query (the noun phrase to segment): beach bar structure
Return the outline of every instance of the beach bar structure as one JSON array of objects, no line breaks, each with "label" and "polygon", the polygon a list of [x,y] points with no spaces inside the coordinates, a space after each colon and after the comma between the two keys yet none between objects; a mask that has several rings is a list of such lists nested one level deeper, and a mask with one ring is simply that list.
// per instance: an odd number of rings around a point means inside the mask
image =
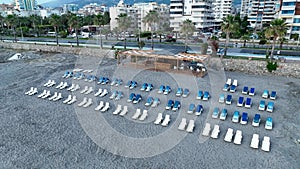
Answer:
[{"label": "beach bar structure", "polygon": [[[143,68],[150,69],[156,71],[170,71],[179,73],[190,72],[191,72],[191,70],[187,68],[186,64],[191,62],[195,62],[204,64],[210,56],[208,55],[195,54],[185,53],[180,53],[173,55],[163,55],[154,53],[152,50],[126,50],[128,51],[124,51],[118,52],[117,56],[118,64],[134,66],[137,68]],[[193,74],[198,76],[202,76],[202,77],[207,73],[206,68],[202,68],[204,69],[200,69],[197,71],[193,71]]]}]

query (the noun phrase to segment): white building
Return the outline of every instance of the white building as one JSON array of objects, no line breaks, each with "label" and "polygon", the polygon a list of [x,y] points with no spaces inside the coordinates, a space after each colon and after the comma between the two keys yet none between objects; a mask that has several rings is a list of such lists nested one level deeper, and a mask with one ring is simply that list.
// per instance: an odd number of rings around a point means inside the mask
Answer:
[{"label": "white building", "polygon": [[279,1],[280,0],[263,0],[265,1],[259,0],[242,0],[241,7],[241,12],[242,16],[248,16],[248,22],[250,23],[250,27],[258,29],[260,29],[262,28],[264,24],[268,24],[269,23],[276,18],[276,14],[278,13],[278,9],[277,5]]},{"label": "white building", "polygon": [[163,4],[158,5],[156,2],[142,3],[136,3],[131,6],[124,4],[124,0],[120,0],[117,6],[111,7],[109,8],[110,18],[111,18],[110,23],[110,29],[112,30],[118,27],[118,24],[117,19],[120,14],[127,14],[131,19],[131,27],[128,31],[133,32],[139,30],[143,32],[144,31],[150,31],[150,29],[148,25],[143,22],[144,17],[151,11],[153,10],[157,11],[162,18],[161,18],[160,22],[165,22],[169,23],[169,18],[168,20],[169,14],[169,9],[167,5]]},{"label": "white building", "polygon": [[20,10],[31,11],[36,9],[37,4],[36,0],[15,0],[15,9]]},{"label": "white building", "polygon": [[232,4],[232,0],[215,0],[213,3],[214,18],[216,22],[222,22],[222,19],[228,15],[230,15],[232,10],[233,10]]},{"label": "white building", "polygon": [[78,4],[64,4],[63,7],[63,14],[67,14],[69,12],[77,14],[75,13],[77,13],[79,9]]},{"label": "white building", "polygon": [[280,6],[279,18],[284,19],[287,24],[288,28],[287,33],[287,38],[290,38],[292,34],[300,34],[300,2],[297,0],[282,0]]},{"label": "white building", "polygon": [[170,3],[170,26],[173,30],[173,32],[180,32],[181,26],[184,20],[188,19],[192,21],[197,29],[203,32],[205,32],[211,29],[213,29],[214,25],[213,6],[212,2],[214,1],[212,0],[171,0]]}]

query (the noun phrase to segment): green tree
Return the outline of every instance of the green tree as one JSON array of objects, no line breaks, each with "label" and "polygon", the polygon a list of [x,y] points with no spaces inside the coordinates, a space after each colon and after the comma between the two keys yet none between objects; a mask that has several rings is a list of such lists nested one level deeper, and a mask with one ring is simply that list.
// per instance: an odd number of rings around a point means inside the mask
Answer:
[{"label": "green tree", "polygon": [[35,35],[39,36],[39,33],[38,26],[42,18],[40,17],[42,16],[35,15],[31,15],[30,14],[29,19],[31,22],[31,26],[33,27],[33,31],[35,34]]},{"label": "green tree", "polygon": [[192,34],[195,30],[196,29],[194,24],[193,24],[191,20],[187,19],[188,20],[183,21],[183,23],[181,27],[181,31],[180,29],[181,33],[185,36],[185,52],[187,52],[187,41],[189,36],[192,35]]},{"label": "green tree", "polygon": [[124,49],[126,49],[126,38],[125,33],[127,30],[131,25],[131,21],[130,17],[126,14],[120,14],[117,19],[118,25],[118,31],[119,29],[122,33],[123,31],[124,43]]},{"label": "green tree", "polygon": [[250,40],[250,38],[248,34],[246,34],[241,37],[241,38],[243,41],[243,47],[246,47],[246,42]]},{"label": "green tree", "polygon": [[222,22],[221,27],[222,31],[224,31],[226,35],[225,47],[224,52],[224,56],[228,55],[227,54],[228,42],[229,44],[230,38],[230,34],[236,31],[236,30],[238,26],[236,22],[235,21],[235,17],[232,15],[228,15],[224,18],[223,19],[223,24]]},{"label": "green tree", "polygon": [[82,21],[81,23],[81,21],[79,17],[78,17],[74,14],[72,14],[69,19],[68,22],[68,24],[70,28],[75,30],[76,39],[76,43],[78,47],[79,46],[78,31],[78,29],[80,29]]},{"label": "green tree", "polygon": [[150,11],[149,11],[145,17],[144,16],[143,22],[149,25],[149,26],[151,33],[151,47],[153,51],[154,48],[153,38],[153,34],[154,32],[156,27],[159,20],[159,15],[157,11],[153,10],[152,10]]},{"label": "green tree", "polygon": [[99,30],[100,44],[101,49],[103,48],[102,33],[102,27],[105,23],[104,16],[101,14],[99,14],[95,16],[94,20],[94,24],[99,25]]},{"label": "green tree", "polygon": [[7,15],[6,19],[5,17],[5,22],[8,28],[11,29],[12,33],[13,31],[14,36],[14,40],[15,42],[17,41],[16,36],[16,28],[18,24],[18,16],[14,14],[12,15]]},{"label": "green tree", "polygon": [[273,39],[271,53],[269,58],[272,60],[273,58],[273,54],[275,47],[276,41],[279,39],[284,37],[287,31],[287,24],[284,20],[280,19],[275,19],[270,22],[270,26],[266,29],[265,34],[266,38],[271,39],[269,40]]},{"label": "green tree", "polygon": [[56,44],[59,45],[58,38],[58,28],[60,24],[60,16],[56,14],[51,14],[53,15],[50,15],[49,21],[50,25],[54,28],[56,40]]}]

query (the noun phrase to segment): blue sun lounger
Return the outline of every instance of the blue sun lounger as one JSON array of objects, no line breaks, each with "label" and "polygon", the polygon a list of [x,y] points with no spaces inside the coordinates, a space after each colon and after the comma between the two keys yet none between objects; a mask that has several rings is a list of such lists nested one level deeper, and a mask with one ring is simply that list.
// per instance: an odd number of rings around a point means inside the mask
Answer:
[{"label": "blue sun lounger", "polygon": [[244,104],[244,97],[240,96],[237,103],[237,106],[242,107]]},{"label": "blue sun lounger", "polygon": [[203,111],[203,106],[201,105],[197,105],[197,106],[196,110],[195,115],[201,115],[201,114]]},{"label": "blue sun lounger", "polygon": [[268,102],[267,109],[268,112],[273,112],[274,106],[274,102]]},{"label": "blue sun lounger", "polygon": [[243,94],[247,95],[249,91],[247,90],[249,90],[248,87],[249,86],[244,86],[243,91],[242,89],[242,94]]},{"label": "blue sun lounger", "polygon": [[275,100],[277,95],[276,91],[272,91],[270,95],[270,99]]},{"label": "blue sun lounger", "polygon": [[268,90],[264,90],[262,95],[262,99],[263,98],[267,99],[269,96],[269,91]]},{"label": "blue sun lounger", "polygon": [[251,88],[249,92],[249,96],[254,96],[255,94],[255,88]]},{"label": "blue sun lounger", "polygon": [[250,98],[246,98],[245,104],[245,108],[251,108],[252,104],[252,99]]},{"label": "blue sun lounger", "polygon": [[265,103],[264,99],[263,101],[262,99],[259,104],[259,105],[258,109],[264,111],[266,106]]},{"label": "blue sun lounger", "polygon": [[199,89],[198,94],[196,98],[197,100],[201,100],[203,96],[203,92],[204,91],[200,90]]},{"label": "blue sun lounger", "polygon": [[248,120],[248,113],[244,112],[243,111],[241,118],[240,124],[247,124]]},{"label": "blue sun lounger", "polygon": [[223,91],[228,91],[230,89],[230,85],[226,83],[225,85],[224,83]]},{"label": "blue sun lounger", "polygon": [[204,95],[202,100],[204,101],[207,101],[208,100],[210,96],[208,91],[206,91],[205,90]]},{"label": "blue sun lounger", "polygon": [[236,91],[236,87],[238,86],[232,85],[231,84],[230,91],[230,92],[234,93]]},{"label": "blue sun lounger", "polygon": [[226,102],[225,103],[229,105],[232,104],[232,95],[227,95],[226,100]]}]

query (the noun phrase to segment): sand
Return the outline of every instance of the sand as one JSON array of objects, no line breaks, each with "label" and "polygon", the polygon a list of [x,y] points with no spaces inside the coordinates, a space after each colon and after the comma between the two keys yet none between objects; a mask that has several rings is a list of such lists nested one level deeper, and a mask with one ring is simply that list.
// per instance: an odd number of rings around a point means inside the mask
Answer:
[{"label": "sand", "polygon": [[[233,72],[225,72],[213,66],[207,77],[201,78],[180,74],[171,74],[164,72],[155,72],[121,66],[117,67],[113,59],[101,59],[93,57],[68,55],[69,54],[48,54],[29,51],[18,51],[27,57],[18,61],[8,62],[7,59],[17,51],[0,49],[0,85],[1,89],[0,98],[1,103],[0,108],[0,168],[299,168],[300,144],[296,142],[300,137],[300,100],[300,79],[289,78],[276,76],[256,76]],[[102,99],[95,98],[91,95],[86,96],[93,98],[95,103],[89,108],[79,108],[75,105],[64,105],[62,101],[54,102],[23,94],[32,86],[37,87],[40,91],[47,88],[41,86],[50,79],[54,79],[58,82],[64,81],[80,83],[81,87],[85,85],[92,86],[96,89],[100,87],[124,92],[125,97],[119,101],[110,101],[107,96]],[[60,78],[66,70],[71,70],[75,67],[93,69],[96,76],[120,77],[126,82],[131,79],[136,80],[140,86],[142,82],[152,82],[156,89],[151,93],[141,92],[137,89],[130,91],[123,86],[119,87],[102,86],[86,82]],[[237,92],[233,94],[233,105],[226,105],[218,103],[218,97],[221,93],[230,94],[221,90],[226,78],[238,79],[239,84]],[[148,95],[160,98],[162,102],[159,107],[149,109],[149,115],[144,122],[131,120],[136,108],[146,109],[143,105]],[[275,104],[274,112],[258,111],[258,106],[263,89],[276,90],[278,94]],[[244,85],[255,87],[257,92],[253,99],[252,109],[239,108],[236,105],[236,101]],[[251,136],[255,133],[260,134],[260,142],[264,136],[269,136],[271,140],[271,152],[266,152],[250,148]],[[244,131],[242,145],[229,144],[223,140],[228,127]],[[218,139],[213,139],[200,136],[206,121],[212,124],[219,124],[221,131]],[[249,112],[250,120],[247,125],[235,124],[230,121],[234,110]],[[195,120],[195,128],[193,133],[176,130],[182,117]],[[229,113],[225,122],[210,118],[213,107],[227,108]],[[169,127],[155,126],[153,122],[159,112],[172,115]],[[164,107],[168,99],[181,100],[182,107],[179,112],[165,111]],[[189,103],[202,104],[205,111],[198,117],[186,113]],[[134,105],[125,101],[131,92],[141,93],[144,99],[141,103]],[[100,100],[111,102],[111,109],[105,113],[94,112],[94,109]],[[124,117],[111,114],[118,104],[129,105],[129,113]],[[211,97],[208,102],[194,100],[198,89],[210,91]],[[191,93],[187,98],[177,98],[174,93],[178,86],[190,89]],[[155,92],[161,84],[170,85],[173,90],[171,94],[167,96],[160,95]],[[252,127],[251,121],[255,113],[261,113],[262,121],[259,127]],[[265,117],[273,117],[274,127],[271,131],[264,130]],[[62,89],[62,93],[65,99],[70,92]],[[85,96],[78,92],[74,92],[81,99]],[[50,87],[51,92],[59,90]]]}]

